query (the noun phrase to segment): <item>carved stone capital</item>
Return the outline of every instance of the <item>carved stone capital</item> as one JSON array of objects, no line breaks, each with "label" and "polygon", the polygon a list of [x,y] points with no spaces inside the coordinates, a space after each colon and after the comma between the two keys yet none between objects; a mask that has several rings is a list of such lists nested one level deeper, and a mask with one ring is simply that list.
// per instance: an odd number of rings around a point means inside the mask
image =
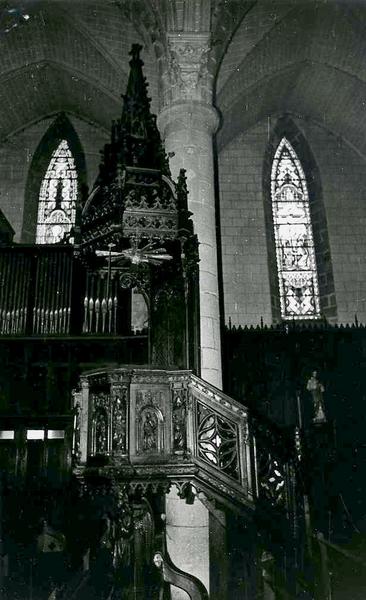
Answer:
[{"label": "carved stone capital", "polygon": [[213,78],[209,68],[210,36],[210,32],[186,32],[182,33],[168,32],[167,36],[168,40],[169,59],[162,77],[164,94],[163,99],[164,105],[169,105],[175,102],[189,99],[210,102],[212,98]]},{"label": "carved stone capital", "polygon": [[181,68],[186,68],[191,70],[195,69],[199,69],[202,64],[205,60],[205,56],[209,50],[209,40],[210,34],[209,32],[199,33],[190,33],[186,32],[182,33],[168,32],[168,38],[171,51]]}]

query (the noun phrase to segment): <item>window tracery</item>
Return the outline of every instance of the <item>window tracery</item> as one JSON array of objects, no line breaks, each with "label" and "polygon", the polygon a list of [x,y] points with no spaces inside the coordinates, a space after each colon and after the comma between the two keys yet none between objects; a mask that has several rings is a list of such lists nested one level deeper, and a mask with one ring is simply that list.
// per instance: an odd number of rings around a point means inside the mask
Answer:
[{"label": "window tracery", "polygon": [[320,317],[319,289],[308,193],[305,175],[299,160],[293,148],[287,139],[283,138],[278,147],[272,164],[271,181],[271,192],[272,206],[281,310],[281,316],[285,319],[301,319],[308,318],[315,319]]},{"label": "window tracery", "polygon": [[52,154],[50,162],[41,185],[39,196],[36,238],[36,244],[47,244],[60,243],[63,239],[65,233],[69,233],[75,221],[75,214],[78,189],[77,172],[74,159],[68,143],[64,138]]}]

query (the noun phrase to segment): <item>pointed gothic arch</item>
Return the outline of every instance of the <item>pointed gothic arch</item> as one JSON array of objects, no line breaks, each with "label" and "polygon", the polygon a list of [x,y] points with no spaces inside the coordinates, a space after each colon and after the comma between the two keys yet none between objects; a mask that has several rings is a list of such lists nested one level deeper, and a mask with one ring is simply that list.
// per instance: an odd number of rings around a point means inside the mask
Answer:
[{"label": "pointed gothic arch", "polygon": [[29,171],[26,189],[22,233],[22,243],[54,243],[60,241],[64,231],[69,231],[75,217],[75,204],[85,186],[86,178],[85,158],[79,138],[72,124],[65,114],[61,113],[51,125],[43,137],[34,154]]},{"label": "pointed gothic arch", "polygon": [[325,209],[322,197],[322,190],[320,176],[315,160],[305,137],[289,117],[284,117],[279,119],[270,139],[265,157],[264,172],[265,211],[268,247],[268,253],[273,321],[291,320],[326,319],[332,322],[336,321],[336,305],[332,267]]},{"label": "pointed gothic arch", "polygon": [[36,235],[36,244],[58,243],[62,241],[65,235],[70,233],[71,229],[75,225],[76,207],[78,196],[78,177],[74,158],[67,140],[63,138],[52,154],[50,162],[41,185],[38,204],[38,209]]}]

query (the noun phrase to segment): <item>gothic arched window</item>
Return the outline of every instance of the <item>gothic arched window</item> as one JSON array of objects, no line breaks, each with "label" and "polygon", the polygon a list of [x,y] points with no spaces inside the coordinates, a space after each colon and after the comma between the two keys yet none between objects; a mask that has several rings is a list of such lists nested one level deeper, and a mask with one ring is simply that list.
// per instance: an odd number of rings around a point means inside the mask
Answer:
[{"label": "gothic arched window", "polygon": [[68,143],[65,139],[62,139],[53,153],[41,185],[39,194],[36,239],[36,244],[49,244],[61,242],[65,233],[69,233],[75,221],[75,214],[78,191],[77,170],[76,171],[75,161]]},{"label": "gothic arched window", "polygon": [[280,297],[281,315],[283,319],[315,319],[320,317],[319,287],[312,226],[311,221],[308,190],[304,172],[297,156],[290,142],[284,136],[278,146],[273,160],[271,174],[271,194],[277,265]]}]

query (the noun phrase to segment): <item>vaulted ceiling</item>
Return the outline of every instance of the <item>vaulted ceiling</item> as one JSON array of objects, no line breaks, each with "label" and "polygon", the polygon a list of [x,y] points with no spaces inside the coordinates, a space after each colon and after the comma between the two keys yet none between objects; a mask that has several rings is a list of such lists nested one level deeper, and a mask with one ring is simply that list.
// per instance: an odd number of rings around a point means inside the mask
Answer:
[{"label": "vaulted ceiling", "polygon": [[[116,3],[108,0],[65,0],[28,0],[28,2],[7,2],[7,8],[15,6],[22,7],[22,12],[9,15],[5,7],[0,15],[0,139],[48,115],[64,110],[109,130],[111,119],[119,116],[121,108],[121,95],[125,90],[128,73],[128,54],[132,43],[142,41],[139,35]],[[156,103],[157,97],[157,66],[155,57],[148,47],[144,50],[145,71],[150,84],[150,92]]]},{"label": "vaulted ceiling", "polygon": [[219,145],[224,145],[239,131],[243,131],[262,118],[286,112],[307,120],[312,120],[338,136],[342,137],[362,154],[366,155],[366,42],[366,5],[351,0],[316,2],[278,2],[274,0],[267,0],[256,4],[242,21],[233,38],[223,61],[217,83],[217,103],[223,115],[223,126],[219,136]]},{"label": "vaulted ceiling", "polygon": [[[366,153],[366,5],[355,0],[256,0],[197,0],[196,22],[206,27],[211,18],[212,36],[211,62],[216,86],[216,103],[223,116],[221,130],[218,136],[219,146],[223,146],[235,136],[263,118],[286,112],[314,121],[344,139],[362,155]],[[16,0],[0,2],[0,140],[47,116],[63,110],[108,130],[112,118],[118,117],[121,107],[120,95],[125,89],[128,71],[128,53],[132,43],[139,42],[144,45],[143,57],[155,113],[159,108],[159,71],[164,53],[164,31],[173,28],[184,31],[184,0]],[[204,11],[210,4],[211,12]]]}]

